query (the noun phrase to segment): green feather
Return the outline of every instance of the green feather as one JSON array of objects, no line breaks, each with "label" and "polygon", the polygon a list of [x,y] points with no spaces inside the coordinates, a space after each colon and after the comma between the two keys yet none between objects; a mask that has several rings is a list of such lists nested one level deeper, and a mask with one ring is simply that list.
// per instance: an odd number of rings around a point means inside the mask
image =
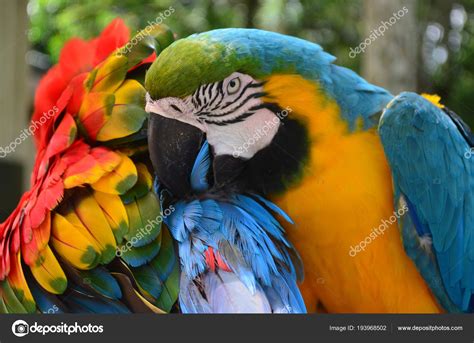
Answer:
[{"label": "green feather", "polygon": [[1,293],[4,303],[4,307],[6,307],[7,311],[7,313],[17,313],[19,314],[28,313],[28,312],[17,297],[16,296],[13,290],[9,284],[6,280],[5,280],[0,283],[0,289]]},{"label": "green feather", "polygon": [[179,267],[176,262],[171,274],[164,284],[162,292],[159,299],[154,303],[163,310],[169,312],[177,300],[179,292],[179,280],[180,274]]},{"label": "green feather", "polygon": [[125,205],[129,220],[129,231],[124,237],[135,247],[141,247],[151,242],[158,236],[161,231],[162,216],[160,212],[160,204],[154,193],[148,192],[145,196],[140,198],[133,202]]},{"label": "green feather", "polygon": [[121,198],[124,204],[129,204],[136,200],[134,199],[139,199],[147,195],[151,191],[152,183],[151,179],[151,175],[145,165],[137,164],[138,179],[132,189],[131,189],[121,196]]},{"label": "green feather", "polygon": [[128,64],[130,68],[136,65],[155,51],[157,55],[175,40],[172,31],[165,25],[152,25],[154,26],[149,26],[135,35],[125,46],[118,50],[117,54],[119,54],[127,57],[129,61]]},{"label": "green feather", "polygon": [[162,233],[162,237],[161,248],[159,253],[157,257],[153,259],[150,263],[162,281],[164,282],[169,276],[172,273],[173,269],[177,263],[177,259],[172,238],[167,228],[163,228]]},{"label": "green feather", "polygon": [[7,314],[9,313],[6,305],[5,302],[1,296],[0,299],[0,314]]},{"label": "green feather", "polygon": [[163,287],[162,282],[154,270],[151,266],[146,265],[136,268],[131,268],[134,278],[138,285],[142,294],[151,302],[155,302],[160,295],[162,291]]},{"label": "green feather", "polygon": [[133,267],[138,267],[144,265],[149,262],[158,255],[160,249],[161,241],[161,231],[157,238],[149,244],[145,245],[146,246],[135,247],[128,245],[123,245],[118,248],[121,253],[120,255],[123,260],[129,265]]}]

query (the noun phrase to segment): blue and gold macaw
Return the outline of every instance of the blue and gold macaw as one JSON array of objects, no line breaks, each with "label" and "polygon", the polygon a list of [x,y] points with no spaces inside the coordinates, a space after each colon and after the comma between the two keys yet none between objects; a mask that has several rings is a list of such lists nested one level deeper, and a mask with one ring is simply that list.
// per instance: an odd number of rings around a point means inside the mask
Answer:
[{"label": "blue and gold macaw", "polygon": [[[189,194],[195,194],[196,186],[189,179],[205,140],[210,148],[209,177],[212,183],[205,191],[205,199],[213,198],[226,202],[236,194],[254,194],[272,199],[294,220],[295,226],[284,224],[289,239],[301,256],[305,271],[305,280],[300,286],[308,311],[349,312],[396,312],[435,313],[445,311],[471,311],[474,248],[471,243],[472,199],[471,161],[463,157],[473,141],[466,125],[455,115],[436,101],[413,94],[403,94],[395,98],[387,91],[370,84],[348,69],[333,64],[335,58],[313,43],[275,33],[251,29],[222,29],[194,35],[174,42],[161,53],[148,71],[146,78],[147,100],[146,109],[150,113],[149,147],[152,161],[161,187],[171,194],[172,199],[190,204]],[[197,284],[201,294],[207,294],[201,278],[214,264],[212,260],[198,270],[183,270],[187,293],[181,287],[181,303],[198,313],[203,296],[195,298]],[[170,224],[171,232],[187,255],[180,254],[180,258],[199,252],[181,232],[183,224]],[[232,279],[219,278],[221,285],[242,284],[242,275]],[[240,253],[252,255],[260,252],[244,245]],[[214,244],[216,257],[223,253],[225,247]]]}]

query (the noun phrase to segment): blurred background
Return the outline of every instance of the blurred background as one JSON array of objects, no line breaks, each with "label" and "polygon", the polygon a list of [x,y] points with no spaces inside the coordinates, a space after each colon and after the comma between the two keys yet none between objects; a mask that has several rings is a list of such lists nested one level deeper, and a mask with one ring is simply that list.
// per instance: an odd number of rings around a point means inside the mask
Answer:
[{"label": "blurred background", "polygon": [[[134,32],[145,27],[171,6],[175,11],[163,21],[181,38],[192,33],[225,27],[255,27],[296,36],[318,43],[338,58],[337,63],[357,71],[370,81],[397,93],[403,90],[436,93],[442,97],[444,103],[464,118],[470,125],[474,127],[474,0],[190,0],[184,1],[152,0],[0,0],[0,147],[5,147],[27,127],[32,110],[35,89],[42,75],[57,62],[61,48],[68,39],[76,36],[88,39],[96,36],[113,18],[122,17]],[[29,177],[34,159],[33,143],[31,137],[5,158],[0,153],[0,222],[5,219],[29,184]],[[371,41],[363,53],[349,53],[367,39]],[[384,36],[373,32],[386,22]]]}]

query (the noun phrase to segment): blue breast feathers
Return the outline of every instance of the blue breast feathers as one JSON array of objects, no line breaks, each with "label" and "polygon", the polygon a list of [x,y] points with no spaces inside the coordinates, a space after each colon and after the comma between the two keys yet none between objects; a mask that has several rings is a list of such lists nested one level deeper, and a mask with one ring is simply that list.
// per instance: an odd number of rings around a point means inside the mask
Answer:
[{"label": "blue breast feathers", "polygon": [[[274,215],[276,214],[291,223],[291,219],[274,204],[256,195],[232,194],[222,198],[213,195],[208,180],[210,165],[209,144],[205,141],[197,158],[190,177],[192,187],[195,193],[185,200],[178,201],[173,205],[176,210],[164,220],[178,244],[181,266],[180,305],[182,312],[189,313],[264,312],[301,313],[306,311],[297,283],[302,269],[299,257],[285,237],[284,230]],[[158,194],[163,191],[158,182],[156,186]]]}]

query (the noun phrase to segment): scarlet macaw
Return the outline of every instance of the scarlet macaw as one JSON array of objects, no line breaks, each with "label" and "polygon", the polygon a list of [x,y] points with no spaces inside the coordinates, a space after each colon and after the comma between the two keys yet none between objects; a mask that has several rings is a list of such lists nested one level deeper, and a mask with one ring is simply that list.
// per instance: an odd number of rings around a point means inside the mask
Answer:
[{"label": "scarlet macaw", "polygon": [[[160,224],[172,209],[162,209],[152,186],[153,175],[146,150],[146,134],[143,129],[147,120],[147,114],[144,110],[145,91],[142,84],[145,69],[155,58],[157,53],[173,41],[173,36],[168,29],[158,26],[150,27],[144,40],[137,40],[132,50],[119,49],[129,41],[129,30],[122,21],[117,19],[110,24],[98,38],[87,41],[72,38],[61,52],[58,65],[54,66],[41,81],[36,94],[32,123],[39,123],[34,134],[37,151],[30,190],[24,194],[17,208],[0,227],[0,312],[12,313],[39,312],[48,313],[71,312],[123,313],[130,312],[157,312],[170,311],[178,296],[179,267],[170,233]],[[54,107],[55,115],[44,121],[44,114]]]},{"label": "scarlet macaw", "polygon": [[[85,312],[108,313],[141,312],[264,312],[294,313],[306,310],[296,282],[301,268],[299,260],[273,213],[291,221],[279,208],[257,195],[234,193],[230,196],[221,197],[210,188],[212,176],[208,145],[198,141],[194,157],[190,146],[180,157],[192,156],[194,167],[189,170],[176,166],[175,172],[182,182],[193,187],[185,194],[174,193],[172,198],[157,180],[154,190],[152,164],[148,155],[145,91],[142,85],[144,72],[157,55],[173,41],[173,35],[167,28],[160,26],[147,27],[128,43],[129,32],[121,20],[117,20],[108,26],[99,38],[91,41],[71,40],[61,54],[59,64],[51,69],[41,83],[37,92],[33,122],[41,124],[34,136],[38,151],[32,178],[32,189],[25,194],[16,210],[0,227],[0,312]],[[149,150],[166,149],[173,141],[160,140],[160,131],[167,128],[151,120],[150,131],[154,136]],[[55,108],[55,115],[45,122],[43,115],[50,108]],[[158,170],[165,161],[153,159],[153,163]],[[180,248],[176,252],[170,230]],[[181,307],[174,307],[180,291]]]}]

